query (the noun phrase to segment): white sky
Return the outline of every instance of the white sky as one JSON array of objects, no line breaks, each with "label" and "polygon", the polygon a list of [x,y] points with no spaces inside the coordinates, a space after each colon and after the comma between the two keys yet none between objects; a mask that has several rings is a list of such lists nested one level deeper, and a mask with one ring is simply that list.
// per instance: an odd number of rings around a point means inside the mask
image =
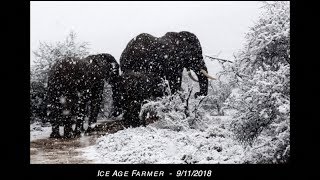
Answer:
[{"label": "white sky", "polygon": [[[220,58],[233,59],[233,53],[242,48],[244,41],[244,35],[257,20],[261,10],[262,3],[254,1],[230,2],[167,2],[80,2],[30,2],[31,34],[31,51],[39,48],[39,42],[52,42],[63,41],[72,29],[78,36],[78,41],[85,41],[90,43],[90,53],[108,53],[114,56],[118,61],[121,54],[129,41],[137,35],[141,33],[148,33],[159,37],[170,31],[189,31],[195,34],[199,39],[203,49],[203,54],[214,55],[221,51]],[[218,64],[211,61],[206,61],[209,73],[214,74],[219,70]],[[33,59],[32,52],[31,59]]]}]

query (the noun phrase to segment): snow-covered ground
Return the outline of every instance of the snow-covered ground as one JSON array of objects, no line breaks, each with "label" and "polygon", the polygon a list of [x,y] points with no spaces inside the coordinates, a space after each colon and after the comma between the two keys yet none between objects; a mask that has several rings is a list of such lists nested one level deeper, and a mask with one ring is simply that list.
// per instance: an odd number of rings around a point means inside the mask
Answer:
[{"label": "snow-covered ground", "polygon": [[[42,124],[42,126],[40,122],[35,122],[31,124],[30,125],[30,142],[33,141],[40,139],[45,139],[49,138],[52,131],[52,127],[51,127],[50,123]],[[99,119],[96,124],[102,124],[108,121],[114,121],[112,120]],[[59,130],[59,131],[62,136],[63,132],[63,127],[61,126]],[[84,124],[84,127],[86,130],[88,125],[86,121]],[[72,125],[73,129],[75,128],[75,125]],[[115,119],[113,120],[117,120],[119,119]]]},{"label": "snow-covered ground", "polygon": [[[92,163],[91,161],[82,156],[83,153],[77,150],[80,148],[94,145],[96,143],[96,139],[100,136],[96,132],[89,136],[85,135],[81,137],[72,139],[53,139],[49,138],[51,132],[51,128],[50,124],[43,124],[36,122],[31,124],[30,125],[30,163],[33,164],[85,164]],[[104,120],[99,120],[97,124],[106,122]],[[60,134],[63,134],[63,129],[61,126],[60,130]]]},{"label": "snow-covered ground", "polygon": [[244,150],[240,144],[232,138],[232,133],[228,129],[228,124],[230,121],[230,116],[212,116],[204,121],[206,128],[198,129],[188,129],[177,131],[170,129],[163,129],[160,122],[156,122],[145,127],[129,128],[117,132],[113,134],[107,134],[97,139],[96,145],[78,149],[84,153],[83,156],[95,163],[126,163],[130,164],[141,163],[155,164],[168,163],[176,164],[187,163],[197,163],[201,164],[210,163],[210,164],[223,163],[231,164],[243,162]]},{"label": "snow-covered ground", "polygon": [[[201,125],[196,128],[186,128],[178,130],[169,126],[163,125],[167,122],[161,120],[153,123],[145,127],[131,128],[124,129],[112,134],[106,134],[103,136],[85,136],[75,140],[66,141],[66,140],[51,143],[52,139],[48,139],[51,132],[51,127],[49,124],[42,127],[40,123],[34,123],[30,125],[31,130],[30,135],[30,140],[35,147],[30,147],[34,152],[31,159],[33,163],[68,163],[68,162],[79,163],[117,163],[138,164],[142,163],[153,164],[157,164],[168,163],[172,164],[195,163],[204,164],[208,163],[213,164],[222,163],[235,164],[244,162],[244,149],[237,141],[233,139],[233,135],[228,129],[231,118],[227,112],[225,116],[212,116],[208,115],[201,121]],[[59,157],[53,153],[63,154],[64,151],[69,151],[70,157],[66,155],[65,159],[70,159],[66,162],[62,159],[58,161]],[[42,149],[36,145],[45,140],[49,146]],[[51,162],[49,155],[46,151],[47,147],[55,160]],[[59,144],[63,145],[63,152],[59,148]],[[44,152],[42,156],[40,152]],[[48,157],[48,160],[43,159]]]},{"label": "snow-covered ground", "polygon": [[45,126],[41,126],[41,124],[37,122],[30,124],[30,141],[33,141],[39,139],[44,139],[49,138],[50,134],[52,130],[51,129],[51,125],[47,124]]}]

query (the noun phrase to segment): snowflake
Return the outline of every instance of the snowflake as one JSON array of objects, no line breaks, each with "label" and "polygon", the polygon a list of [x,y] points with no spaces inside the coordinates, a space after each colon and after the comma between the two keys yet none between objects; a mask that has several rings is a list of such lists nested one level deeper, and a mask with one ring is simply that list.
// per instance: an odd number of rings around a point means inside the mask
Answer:
[{"label": "snowflake", "polygon": [[63,110],[62,114],[65,115],[69,115],[70,114],[70,110]]},{"label": "snowflake", "polygon": [[58,101],[62,104],[65,104],[66,100],[66,97],[62,96],[59,100],[61,101]]}]

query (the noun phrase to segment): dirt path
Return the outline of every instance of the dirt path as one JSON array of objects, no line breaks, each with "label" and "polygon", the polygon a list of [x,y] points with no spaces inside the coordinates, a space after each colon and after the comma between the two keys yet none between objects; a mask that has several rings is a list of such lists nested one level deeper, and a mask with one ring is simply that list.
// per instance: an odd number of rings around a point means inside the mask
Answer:
[{"label": "dirt path", "polygon": [[102,135],[104,135],[107,133],[114,133],[119,130],[124,129],[124,127],[121,121],[106,121],[104,122],[100,122],[97,126],[97,131],[87,135],[78,138],[70,139],[54,139],[50,138],[44,139],[38,139],[30,142],[30,163],[33,164],[80,164],[95,163],[91,161],[86,159],[81,156],[82,152],[77,150],[77,149],[94,145],[96,143],[96,139]]},{"label": "dirt path", "polygon": [[76,164],[89,163],[91,162],[81,157],[81,153],[77,151],[77,148],[86,147],[94,144],[98,136],[85,136],[75,139],[70,140],[54,139],[40,139],[30,142],[30,163],[33,164]]},{"label": "dirt path", "polygon": [[[120,121],[111,121],[105,120],[103,121],[98,121],[96,127],[96,131],[92,133],[78,138],[70,139],[53,139],[51,138],[34,140],[30,142],[30,163],[33,164],[84,164],[95,163],[90,160],[84,158],[81,151],[78,151],[78,149],[94,145],[99,137],[108,133],[114,133],[127,127]],[[157,119],[147,119],[145,124],[149,124],[155,121]]]}]

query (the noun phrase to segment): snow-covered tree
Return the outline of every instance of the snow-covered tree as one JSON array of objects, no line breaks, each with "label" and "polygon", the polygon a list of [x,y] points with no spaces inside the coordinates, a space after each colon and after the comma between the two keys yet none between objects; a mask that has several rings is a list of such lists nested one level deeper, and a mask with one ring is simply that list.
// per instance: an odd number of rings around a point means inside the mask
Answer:
[{"label": "snow-covered tree", "polygon": [[190,86],[183,91],[179,91],[175,94],[162,97],[155,100],[150,100],[142,106],[140,114],[140,119],[144,120],[153,119],[159,120],[157,123],[160,128],[173,129],[171,130],[179,131],[188,129],[193,128],[198,128],[201,122],[202,116],[204,115],[204,111],[202,107],[202,103],[205,97],[200,97],[196,99],[192,96],[193,92],[193,88]]},{"label": "snow-covered tree", "polygon": [[233,107],[239,111],[234,116],[233,129],[238,140],[248,145],[248,162],[253,163],[272,163],[287,162],[289,158],[290,148],[290,2],[277,2],[269,3],[265,2],[264,12],[257,23],[250,30],[246,37],[247,42],[243,50],[236,56],[236,61],[225,66],[224,74],[228,74],[234,80],[231,82],[237,84],[237,88],[233,90],[231,95],[227,102],[228,105]]},{"label": "snow-covered tree", "polygon": [[181,90],[174,94],[171,94],[169,89],[166,89],[169,95],[155,100],[150,100],[142,106],[140,114],[140,119],[144,120],[145,119],[153,121],[158,120],[157,125],[162,128],[166,128],[179,131],[188,129],[193,128],[198,129],[202,129],[207,126],[203,123],[204,118],[211,116],[222,115],[224,114],[223,109],[225,106],[225,102],[231,93],[232,87],[227,83],[219,80],[215,81],[209,81],[208,94],[209,95],[196,98],[195,99],[194,94],[199,91],[199,86],[198,82],[192,81],[185,70],[182,77],[182,86]]},{"label": "snow-covered tree", "polygon": [[226,104],[225,106],[225,101],[227,100],[231,93],[232,87],[229,83],[223,81],[217,80],[215,81],[213,81],[209,82],[208,94],[203,103],[203,106],[202,106],[206,111],[210,111],[210,114],[213,115],[224,115],[224,108],[227,108]]},{"label": "snow-covered tree", "polygon": [[64,41],[60,42],[50,43],[52,42],[40,42],[38,49],[34,50],[33,53],[35,59],[34,60],[34,64],[31,68],[31,80],[34,81],[38,81],[44,84],[46,84],[47,80],[47,74],[49,70],[55,62],[61,59],[68,57],[82,58],[88,55],[89,53],[89,46],[88,48],[89,43],[87,42],[77,42],[77,36],[75,32],[71,31],[65,39]]},{"label": "snow-covered tree", "polygon": [[45,105],[48,72],[51,68],[55,62],[66,57],[82,58],[88,55],[89,45],[87,42],[77,42],[77,37],[75,32],[71,31],[68,35],[64,41],[60,42],[50,43],[52,42],[40,42],[39,48],[33,51],[34,58],[34,63],[31,67],[30,76],[30,103],[31,117],[31,121],[41,119],[41,121],[45,121],[45,111],[46,103]]}]

